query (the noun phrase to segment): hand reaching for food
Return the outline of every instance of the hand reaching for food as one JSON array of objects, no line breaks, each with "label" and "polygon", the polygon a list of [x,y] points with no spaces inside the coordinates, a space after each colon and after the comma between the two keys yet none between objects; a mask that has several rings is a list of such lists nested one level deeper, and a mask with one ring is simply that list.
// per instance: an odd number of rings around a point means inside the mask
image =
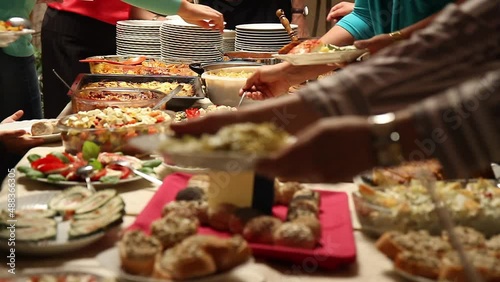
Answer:
[{"label": "hand reaching for food", "polygon": [[213,9],[208,6],[190,3],[186,1],[182,1],[181,5],[179,9],[178,14],[183,20],[189,23],[197,25],[204,28],[217,30],[222,31],[224,28],[224,21],[222,13],[219,12]]},{"label": "hand reaching for food", "polygon": [[[8,131],[0,131],[0,145],[4,145],[3,146],[7,152],[19,154],[21,155],[26,153],[30,148],[38,146],[43,144],[44,140],[31,138],[26,136],[26,130],[10,130]],[[22,110],[19,110],[13,114],[2,121],[2,123],[9,123],[14,122],[20,119],[24,113]]]},{"label": "hand reaching for food", "polygon": [[332,21],[333,23],[337,23],[340,19],[353,11],[354,7],[354,3],[346,2],[340,2],[331,8],[331,9],[327,16],[327,21]]},{"label": "hand reaching for food", "polygon": [[256,70],[254,74],[248,78],[245,84],[240,91],[240,96],[246,92],[246,98],[257,100],[262,100],[287,93],[288,89],[293,85],[289,80],[287,75],[283,75],[286,68],[286,64],[276,64],[278,65],[264,66]]}]

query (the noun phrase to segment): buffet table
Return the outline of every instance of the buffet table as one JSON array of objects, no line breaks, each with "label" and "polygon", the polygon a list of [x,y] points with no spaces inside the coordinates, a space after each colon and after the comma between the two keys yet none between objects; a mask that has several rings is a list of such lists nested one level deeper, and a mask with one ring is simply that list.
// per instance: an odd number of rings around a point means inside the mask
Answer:
[{"label": "buffet table", "polygon": [[[404,281],[392,271],[392,262],[375,248],[373,239],[366,236],[360,231],[360,226],[356,216],[350,195],[356,188],[353,183],[341,183],[333,185],[327,184],[309,185],[312,189],[330,189],[347,192],[349,196],[349,203],[357,251],[357,262],[348,267],[331,272],[326,272],[312,268],[307,271],[292,265],[258,259],[244,265],[243,267],[264,277],[266,281],[330,281],[334,279],[338,281]],[[95,243],[81,250],[60,256],[46,257],[38,257],[16,256],[16,271],[26,270],[43,267],[66,267],[82,269],[89,268],[94,270],[99,269],[111,276],[115,274],[102,266],[102,254],[114,246],[118,235],[113,233],[106,236]],[[131,224],[135,218],[144,208],[154,194],[158,187],[142,179],[137,181],[126,183],[115,187],[125,201],[126,207],[126,214],[121,227],[125,228]],[[20,177],[20,173],[16,171],[16,192],[18,197],[46,191],[53,191],[62,187],[30,180],[25,177]],[[19,162],[17,166],[29,164],[26,156],[30,154],[45,155],[53,151],[64,150],[60,143],[55,143],[42,146],[31,149],[24,158]],[[6,201],[8,187],[6,178],[2,184],[0,195],[0,201]],[[165,177],[173,172],[169,168],[162,166],[157,171],[159,177]],[[6,255],[2,255],[0,259],[2,267],[0,273],[8,275],[6,265]]]}]

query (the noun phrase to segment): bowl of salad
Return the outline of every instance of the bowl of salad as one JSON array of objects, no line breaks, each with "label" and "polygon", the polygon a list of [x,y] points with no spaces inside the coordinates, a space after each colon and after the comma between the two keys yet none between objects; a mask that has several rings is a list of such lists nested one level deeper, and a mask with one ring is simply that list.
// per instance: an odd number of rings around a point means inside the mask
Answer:
[{"label": "bowl of salad", "polygon": [[57,126],[61,131],[61,137],[66,152],[73,154],[81,152],[85,141],[90,141],[98,145],[103,152],[122,152],[126,154],[134,154],[138,152],[128,144],[128,140],[134,137],[145,135],[165,133],[169,132],[169,126],[173,119],[168,112],[149,108],[107,108],[103,109],[96,109],[88,111],[83,111],[61,118]]}]

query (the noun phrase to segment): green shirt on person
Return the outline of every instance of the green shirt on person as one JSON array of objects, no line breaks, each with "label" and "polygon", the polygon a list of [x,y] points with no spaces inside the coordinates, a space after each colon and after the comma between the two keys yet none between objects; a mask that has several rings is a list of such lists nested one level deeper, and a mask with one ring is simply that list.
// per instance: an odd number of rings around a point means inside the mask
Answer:
[{"label": "green shirt on person", "polygon": [[177,13],[181,5],[182,0],[124,0],[122,1],[134,6],[135,6],[152,11],[152,12],[164,15],[173,15]]},{"label": "green shirt on person", "polygon": [[367,39],[376,35],[393,32],[402,29],[415,23],[441,10],[446,5],[456,1],[450,0],[355,0],[355,6],[354,11],[341,19],[337,24],[348,31],[356,40]]},{"label": "green shirt on person", "polygon": [[[22,17],[28,19],[32,10],[33,10],[36,0],[0,0],[0,20],[4,21],[12,17]],[[23,35],[17,40],[6,47],[2,48],[1,47],[2,51],[9,55],[17,57],[26,57],[30,56],[34,54],[34,49],[31,43],[32,37],[31,35]]]}]

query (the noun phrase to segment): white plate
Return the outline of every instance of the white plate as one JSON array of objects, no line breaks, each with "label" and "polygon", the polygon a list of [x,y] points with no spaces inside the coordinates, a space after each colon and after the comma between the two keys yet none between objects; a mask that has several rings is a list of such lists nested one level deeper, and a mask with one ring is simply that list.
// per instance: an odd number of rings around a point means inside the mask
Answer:
[{"label": "white plate", "polygon": [[137,27],[143,28],[146,27],[158,27],[162,25],[165,21],[142,20],[122,20],[124,21],[119,21],[117,22],[117,26]]},{"label": "white plate", "polygon": [[42,121],[54,121],[58,119],[33,119],[35,120],[30,120],[18,121],[10,123],[6,123],[0,124],[0,131],[9,130],[17,130],[21,129],[26,131],[33,138],[38,138],[43,139],[46,143],[51,142],[61,141],[61,137],[60,133],[50,134],[49,135],[33,136],[31,134],[31,127],[34,123]]},{"label": "white plate", "polygon": [[[156,135],[147,135],[134,138],[129,141],[131,145],[146,153],[154,153],[164,156],[164,163],[172,163],[182,167],[190,167],[203,168],[224,171],[239,171],[254,170],[256,163],[265,155],[249,154],[244,154],[236,152],[226,152],[222,151],[206,152],[184,152],[182,153],[169,151],[162,147],[163,142],[164,144],[169,137],[165,135],[158,134]],[[289,144],[291,144],[296,140],[292,136],[289,140]]]},{"label": "white plate", "polygon": [[[119,180],[117,183],[102,183],[104,182],[96,181],[92,182],[93,185],[97,187],[101,187],[106,186],[106,187],[113,186],[118,186],[127,183],[139,180],[141,179],[141,177],[136,175],[128,178]],[[35,180],[44,183],[52,184],[62,186],[86,186],[86,182],[84,181],[80,182],[76,181],[67,181],[51,182],[49,181],[45,178],[38,178]],[[24,177],[24,174],[20,174],[23,175]]]},{"label": "white plate", "polygon": [[358,49],[356,50],[336,51],[325,53],[318,53],[296,54],[288,54],[282,55],[278,54],[274,54],[273,57],[284,60],[294,65],[315,65],[335,63],[347,63],[355,61],[359,57],[363,54],[367,52],[367,50],[362,50]]},{"label": "white plate", "polygon": [[[263,31],[262,30],[268,31],[281,30],[285,30],[285,29],[282,24],[274,23],[256,23],[254,24],[245,24],[237,25],[236,27],[236,31],[241,30]],[[294,24],[290,24],[291,28],[294,29],[298,28],[298,25]]]},{"label": "white plate", "polygon": [[[70,240],[68,238],[68,233],[70,226],[70,221],[62,221],[58,220],[56,239],[50,240],[45,240],[38,242],[25,242],[17,241],[15,246],[16,254],[37,255],[51,255],[65,253],[80,249],[98,240],[104,236],[105,232],[98,233],[78,239]],[[34,195],[22,196],[16,199],[16,210],[32,208],[42,209],[47,208],[47,203],[56,195],[61,192],[50,191],[39,193]],[[0,240],[0,248],[6,250],[10,248],[5,241]],[[0,204],[0,209],[6,209],[8,202],[3,200]]]},{"label": "white plate", "polygon": [[25,30],[17,31],[1,31],[0,34],[0,47],[5,47],[17,40],[20,36],[33,33],[36,31],[29,29],[23,29]]},{"label": "white plate", "polygon": [[116,280],[113,273],[111,271],[103,269],[98,269],[91,267],[83,266],[65,266],[54,268],[55,267],[45,268],[28,268],[16,273],[14,278],[12,274],[4,275],[0,275],[0,280],[5,281],[17,282],[34,281],[38,281],[39,279],[34,277],[38,277],[42,275],[52,275],[60,277],[66,275],[73,275],[81,277],[90,278],[89,275],[93,277],[92,281],[99,282],[112,282]]},{"label": "white plate", "polygon": [[36,31],[32,29],[24,29],[20,31],[1,31],[0,34],[8,34],[21,35],[34,34]]},{"label": "white plate", "polygon": [[[128,274],[121,269],[120,264],[119,252],[117,247],[113,247],[99,254],[96,258],[101,265],[108,270],[114,273],[120,280],[134,282],[168,282],[173,280],[158,279],[156,278]],[[248,263],[242,265],[223,273],[215,274],[210,276],[194,279],[182,280],[186,282],[216,282],[220,281],[229,282],[266,282],[265,278],[251,269],[245,269]]]},{"label": "white plate", "polygon": [[174,165],[163,163],[163,165],[172,171],[175,172],[187,173],[192,174],[203,174],[208,172],[209,170],[210,169],[191,167],[185,167]]}]

